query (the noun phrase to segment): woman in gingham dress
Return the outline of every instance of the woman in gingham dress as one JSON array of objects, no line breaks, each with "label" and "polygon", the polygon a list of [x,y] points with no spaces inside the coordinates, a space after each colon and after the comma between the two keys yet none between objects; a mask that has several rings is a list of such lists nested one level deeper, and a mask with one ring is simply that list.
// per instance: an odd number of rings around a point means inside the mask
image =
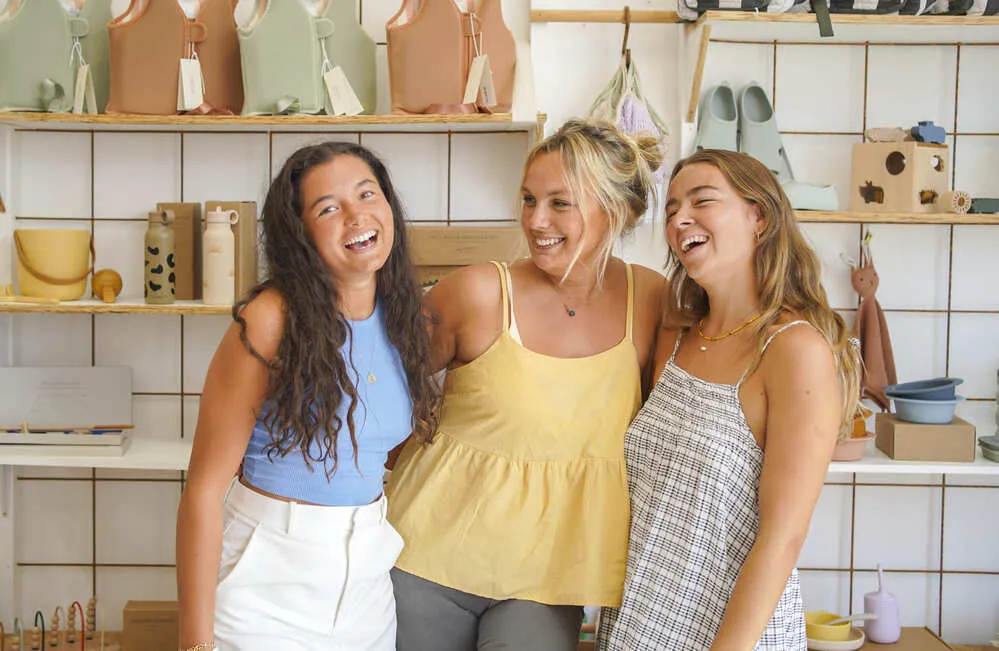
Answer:
[{"label": "woman in gingham dress", "polygon": [[806,644],[800,587],[794,567],[838,436],[845,434],[858,405],[860,361],[843,320],[829,306],[820,282],[819,262],[802,237],[789,202],[774,175],[755,159],[729,151],[701,150],[676,165],[671,178],[666,209],[669,284],[665,320],[656,345],[656,387],[628,430],[625,446],[632,510],[627,576],[621,609],[604,609],[599,628],[599,649],[606,651],[750,651],[804,651]]}]

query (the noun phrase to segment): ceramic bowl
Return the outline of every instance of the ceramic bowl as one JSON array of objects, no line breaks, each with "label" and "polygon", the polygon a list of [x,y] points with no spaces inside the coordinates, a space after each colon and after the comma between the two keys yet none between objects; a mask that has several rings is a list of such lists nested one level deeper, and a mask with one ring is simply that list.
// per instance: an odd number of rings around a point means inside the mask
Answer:
[{"label": "ceramic bowl", "polygon": [[926,400],[889,396],[893,401],[897,418],[904,421],[923,424],[949,424],[953,419],[956,405],[965,399],[961,395],[949,400]]},{"label": "ceramic bowl", "polygon": [[979,437],[978,440],[979,445],[984,448],[987,448],[995,452],[999,452],[999,435],[995,435],[991,436],[987,436]]},{"label": "ceramic bowl", "polygon": [[866,448],[867,441],[875,439],[875,435],[867,435],[859,437],[855,436],[847,438],[837,443],[833,453],[832,461],[843,462],[856,461],[861,459]]},{"label": "ceramic bowl", "polygon": [[854,627],[849,629],[847,640],[840,641],[818,640],[809,638],[807,641],[807,648],[812,651],[854,651],[861,648],[865,642],[865,635],[862,629]]},{"label": "ceramic bowl", "polygon": [[851,625],[849,621],[834,625],[826,624],[842,617],[827,611],[809,611],[805,613],[806,631],[807,638],[810,640],[832,641],[842,642],[850,639]]},{"label": "ceramic bowl", "polygon": [[990,461],[999,463],[999,451],[990,448],[985,446],[981,446],[982,454],[984,458]]},{"label": "ceramic bowl", "polygon": [[963,379],[958,378],[941,377],[932,379],[883,386],[883,391],[890,397],[896,397],[927,400],[953,400],[955,396],[955,387],[963,383]]}]

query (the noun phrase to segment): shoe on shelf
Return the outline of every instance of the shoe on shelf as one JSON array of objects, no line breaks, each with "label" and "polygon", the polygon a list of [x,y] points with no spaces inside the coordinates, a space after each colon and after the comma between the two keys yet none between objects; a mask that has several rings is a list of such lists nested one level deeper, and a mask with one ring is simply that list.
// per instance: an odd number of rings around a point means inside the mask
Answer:
[{"label": "shoe on shelf", "polygon": [[740,138],[739,151],[755,158],[767,166],[779,180],[794,209],[803,210],[838,211],[838,197],[833,185],[809,183],[795,180],[788,156],[784,147],[771,103],[762,87],[755,82],[750,82],[740,92],[738,105]]},{"label": "shoe on shelf", "polygon": [[731,86],[726,82],[722,82],[702,95],[698,119],[698,129],[694,144],[694,152],[703,149],[719,149],[737,151],[737,135],[738,121],[735,94]]}]

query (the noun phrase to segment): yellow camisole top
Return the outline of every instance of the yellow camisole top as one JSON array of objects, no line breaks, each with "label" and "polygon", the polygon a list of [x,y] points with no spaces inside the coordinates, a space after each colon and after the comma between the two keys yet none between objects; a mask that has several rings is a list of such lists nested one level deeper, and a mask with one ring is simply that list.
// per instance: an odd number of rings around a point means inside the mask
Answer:
[{"label": "yellow camisole top", "polygon": [[401,454],[385,490],[389,498],[388,517],[407,543],[396,565],[402,570],[453,589],[493,599],[523,599],[557,605],[620,606],[625,573],[630,512],[623,447],[625,431],[641,405],[640,367],[632,339],[634,294],[632,268],[627,266],[628,290],[626,332],[621,342],[604,351],[584,358],[557,358],[530,351],[518,341],[508,269],[496,263],[500,273],[503,305],[503,330],[495,342],[478,358],[446,373],[441,421],[434,442],[425,446],[412,439]]}]

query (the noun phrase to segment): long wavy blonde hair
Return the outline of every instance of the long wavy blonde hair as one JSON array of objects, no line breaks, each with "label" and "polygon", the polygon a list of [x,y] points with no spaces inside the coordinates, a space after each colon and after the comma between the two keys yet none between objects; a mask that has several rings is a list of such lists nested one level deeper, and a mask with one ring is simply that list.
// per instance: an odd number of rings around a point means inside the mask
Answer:
[{"label": "long wavy blonde hair", "polygon": [[[647,210],[656,193],[657,186],[653,174],[663,163],[663,148],[660,140],[650,135],[631,136],[623,133],[610,121],[599,118],[575,118],[567,121],[554,133],[534,146],[527,156],[523,172],[524,178],[532,163],[542,154],[555,153],[560,154],[566,184],[583,217],[585,232],[595,207],[589,199],[594,198],[598,208],[607,214],[609,226],[598,251],[598,282],[602,281],[616,238],[632,230]],[[581,246],[576,252],[562,280],[566,279],[583,252]]]},{"label": "long wavy blonde hair", "polygon": [[[840,438],[846,437],[859,406],[862,368],[858,347],[842,317],[831,308],[821,282],[819,260],[802,234],[790,203],[779,182],[765,165],[747,155],[730,151],[705,149],[698,151],[677,163],[671,172],[670,183],[683,168],[693,164],[706,163],[718,169],[742,198],[759,209],[765,224],[754,253],[754,271],[757,279],[761,312],[753,326],[757,342],[757,352],[748,372],[753,371],[759,364],[766,335],[786,310],[794,313],[814,326],[825,338],[833,349],[842,397]],[[706,291],[690,278],[681,262],[670,247],[666,267],[668,282],[664,321],[671,328],[689,328],[706,316],[709,307]]]}]

